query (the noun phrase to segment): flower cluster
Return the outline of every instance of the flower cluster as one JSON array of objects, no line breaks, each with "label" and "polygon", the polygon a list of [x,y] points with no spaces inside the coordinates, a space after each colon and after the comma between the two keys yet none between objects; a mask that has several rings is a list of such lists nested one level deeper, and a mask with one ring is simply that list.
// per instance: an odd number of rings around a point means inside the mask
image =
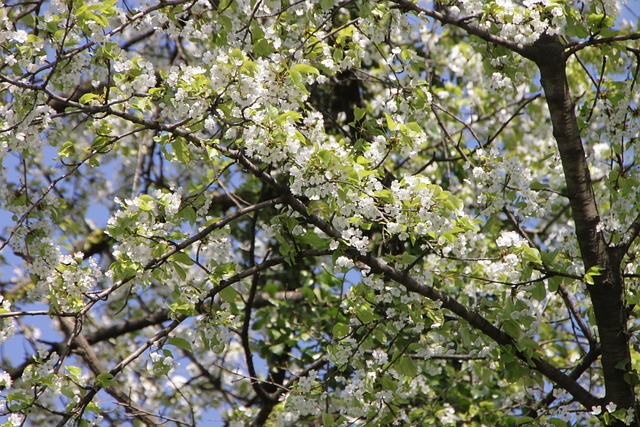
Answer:
[{"label": "flower cluster", "polygon": [[526,0],[522,2],[518,2],[511,0],[497,0],[489,2],[483,2],[476,0],[462,0],[451,12],[457,15],[461,14],[471,16],[477,16],[481,14],[486,14],[492,19],[486,19],[484,26],[489,27],[493,24],[499,28],[499,35],[504,38],[525,45],[534,43],[542,34],[552,35],[557,34],[562,34],[566,23],[565,12],[562,4],[548,0]]}]

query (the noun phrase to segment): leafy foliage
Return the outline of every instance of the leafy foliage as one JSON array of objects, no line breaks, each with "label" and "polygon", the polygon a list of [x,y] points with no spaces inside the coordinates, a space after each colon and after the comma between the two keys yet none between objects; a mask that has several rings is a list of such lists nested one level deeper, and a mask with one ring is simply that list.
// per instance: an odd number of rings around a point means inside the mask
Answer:
[{"label": "leafy foliage", "polygon": [[279,1],[112,1],[43,0],[7,3],[0,11],[0,143],[2,218],[0,311],[2,426],[15,425],[255,425],[417,425],[421,426],[638,425],[638,287],[639,101],[640,33],[617,2],[569,2],[550,0],[438,1],[433,4],[405,0]]}]

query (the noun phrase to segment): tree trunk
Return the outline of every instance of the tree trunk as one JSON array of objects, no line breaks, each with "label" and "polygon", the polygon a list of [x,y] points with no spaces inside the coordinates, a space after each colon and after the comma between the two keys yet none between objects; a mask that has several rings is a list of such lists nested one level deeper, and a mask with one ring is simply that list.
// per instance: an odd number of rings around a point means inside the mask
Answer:
[{"label": "tree trunk", "polygon": [[614,402],[618,408],[632,408],[635,404],[634,388],[625,378],[630,370],[630,352],[626,327],[627,315],[624,297],[624,284],[621,268],[623,255],[618,248],[608,246],[603,235],[597,228],[600,220],[584,149],[575,114],[575,106],[572,99],[566,75],[566,58],[562,44],[557,37],[542,36],[539,41],[525,51],[525,56],[534,61],[540,70],[541,82],[550,112],[555,137],[561,158],[575,228],[585,272],[595,266],[603,268],[602,274],[594,277],[594,285],[587,285],[593,306],[602,348],[602,362],[606,392],[604,403]]}]

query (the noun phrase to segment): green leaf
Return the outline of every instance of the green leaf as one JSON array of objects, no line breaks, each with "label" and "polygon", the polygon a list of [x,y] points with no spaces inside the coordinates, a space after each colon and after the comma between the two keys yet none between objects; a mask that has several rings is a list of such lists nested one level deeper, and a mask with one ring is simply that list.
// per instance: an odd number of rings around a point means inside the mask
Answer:
[{"label": "green leaf", "polygon": [[67,366],[66,369],[69,374],[71,378],[78,382],[80,382],[81,378],[82,370],[80,367],[74,366]]},{"label": "green leaf", "polygon": [[293,71],[289,73],[289,75],[291,79],[297,87],[306,91],[306,86],[305,88],[304,80],[301,74]]},{"label": "green leaf", "polygon": [[384,114],[386,119],[388,129],[392,131],[396,129],[398,125],[394,120],[389,114],[385,112]]},{"label": "green leaf", "polygon": [[406,135],[412,138],[417,137],[423,134],[423,133],[422,129],[418,123],[414,122],[407,122],[405,126],[405,131]]},{"label": "green leaf", "polygon": [[171,144],[174,154],[178,160],[183,163],[188,163],[191,157],[191,153],[187,147],[186,142],[182,137],[173,139]]},{"label": "green leaf", "polygon": [[383,329],[385,328],[378,326],[374,331],[372,335],[379,343],[383,345],[387,343],[387,337]]},{"label": "green leaf", "polygon": [[543,282],[536,282],[532,291],[532,294],[534,298],[538,301],[542,301],[546,296],[546,290],[545,286]]},{"label": "green leaf", "polygon": [[344,59],[344,53],[343,49],[337,48],[333,51],[333,53],[332,55],[334,62],[339,63]]},{"label": "green leaf", "polygon": [[604,267],[602,267],[595,265],[590,268],[584,276],[584,280],[587,284],[592,285],[596,284],[595,283],[593,278],[602,275],[602,272],[606,270]]},{"label": "green leaf", "polygon": [[194,262],[191,258],[190,256],[183,252],[177,252],[173,254],[172,253],[171,258],[175,259],[176,261],[184,265],[190,266],[194,264]]},{"label": "green leaf", "polygon": [[529,247],[529,246],[522,245],[515,248],[515,253],[521,253],[524,261],[532,263],[538,265],[542,265],[542,261],[540,253],[536,248]]},{"label": "green leaf", "polygon": [[613,26],[615,22],[612,16],[606,15],[602,13],[594,13],[587,16],[587,23],[589,27],[596,30],[604,28]]},{"label": "green leaf", "polygon": [[418,371],[414,363],[411,358],[405,356],[401,356],[398,360],[395,365],[396,369],[402,374],[407,377],[411,378],[417,375]]},{"label": "green leaf", "polygon": [[322,10],[326,11],[333,7],[335,3],[334,0],[320,0],[320,5],[322,9]]},{"label": "green leaf", "polygon": [[374,320],[375,319],[375,315],[372,310],[371,306],[368,304],[360,304],[356,309],[356,315],[360,321],[364,323],[368,323]]},{"label": "green leaf", "polygon": [[86,105],[92,103],[90,102],[96,99],[100,99],[100,95],[90,92],[83,95],[78,99],[79,103],[84,104]]},{"label": "green leaf", "polygon": [[338,338],[342,338],[346,337],[349,333],[350,332],[350,328],[349,326],[342,323],[336,323],[333,327],[332,329],[332,333],[334,337]]},{"label": "green leaf", "polygon": [[[99,405],[94,401],[92,401],[86,406],[87,411],[89,411],[97,414],[101,412]],[[94,424],[92,423],[92,425],[96,425]]]},{"label": "green leaf", "polygon": [[261,38],[254,43],[253,47],[254,49],[254,53],[260,57],[265,57],[271,55],[275,50],[272,44],[267,39]]},{"label": "green leaf", "polygon": [[219,292],[220,297],[225,301],[229,303],[231,303],[235,302],[238,294],[236,290],[231,286],[227,286]]},{"label": "green leaf", "polygon": [[551,419],[547,419],[547,422],[551,424],[555,427],[568,427],[569,425],[566,421],[556,418],[549,418]]},{"label": "green leaf", "polygon": [[167,340],[168,344],[169,344],[187,351],[192,353],[192,347],[190,342],[182,338],[178,337],[171,337]]},{"label": "green leaf", "polygon": [[[566,15],[567,21],[567,30],[570,34],[574,35],[579,38],[585,38],[589,36],[589,32],[586,26],[582,22],[581,17],[577,16],[576,17],[574,13],[570,13]],[[570,10],[573,12],[573,9]]]},{"label": "green leaf", "polygon": [[188,316],[193,316],[196,312],[195,308],[192,303],[184,302],[179,303],[175,303],[169,304],[168,308],[169,308],[171,312],[178,314]]},{"label": "green leaf", "polygon": [[548,279],[548,286],[549,292],[553,293],[557,292],[558,289],[563,280],[562,277],[558,276],[553,276]]},{"label": "green leaf", "polygon": [[547,184],[535,181],[530,184],[530,189],[533,190],[538,190],[547,189],[551,187]]},{"label": "green leaf", "polygon": [[636,371],[632,371],[630,372],[626,372],[623,376],[625,382],[635,387],[636,386],[640,383],[640,376]]},{"label": "green leaf", "polygon": [[108,372],[104,372],[104,373],[99,374],[96,379],[97,382],[101,388],[107,388],[111,386],[114,382],[114,375]]},{"label": "green leaf", "polygon": [[61,158],[67,158],[72,157],[76,155],[76,143],[72,141],[68,140],[67,139],[62,145],[58,153]]},{"label": "green leaf", "polygon": [[559,253],[559,249],[556,249],[550,252],[544,252],[540,253],[541,260],[546,264],[549,265],[553,264]]},{"label": "green leaf", "polygon": [[289,118],[292,118],[294,122],[298,122],[302,119],[302,115],[299,113],[295,111],[288,111],[279,115],[278,115],[274,121],[277,125],[282,125],[286,123]]},{"label": "green leaf", "polygon": [[328,247],[329,241],[325,238],[320,237],[316,233],[312,232],[308,232],[301,236],[297,236],[297,240],[302,243],[309,245],[316,249],[324,249]]},{"label": "green leaf", "polygon": [[180,215],[188,221],[190,225],[194,225],[197,219],[197,217],[196,212],[193,207],[189,206],[186,206],[180,210]]},{"label": "green leaf", "polygon": [[629,358],[624,358],[624,359],[618,362],[615,366],[616,369],[623,371],[627,371],[629,368],[630,361]]},{"label": "green leaf", "polygon": [[279,355],[283,355],[287,349],[286,345],[283,343],[278,343],[268,347],[268,351],[272,354]]},{"label": "green leaf", "polygon": [[508,319],[503,322],[502,329],[510,336],[513,338],[517,338],[519,337],[521,332],[520,325],[516,322],[514,320]]},{"label": "green leaf", "polygon": [[402,60],[406,62],[407,61],[411,59],[415,51],[411,49],[403,49],[401,53],[401,56]]},{"label": "green leaf", "polygon": [[319,75],[319,70],[316,68],[310,65],[306,64],[297,64],[290,68],[290,72],[303,73]]},{"label": "green leaf", "polygon": [[140,210],[147,212],[149,212],[153,210],[156,202],[154,198],[149,195],[145,194],[143,194],[138,197],[138,206]]},{"label": "green leaf", "polygon": [[182,281],[186,280],[187,276],[187,274],[183,267],[179,264],[175,263],[172,266],[172,267],[178,276]]}]

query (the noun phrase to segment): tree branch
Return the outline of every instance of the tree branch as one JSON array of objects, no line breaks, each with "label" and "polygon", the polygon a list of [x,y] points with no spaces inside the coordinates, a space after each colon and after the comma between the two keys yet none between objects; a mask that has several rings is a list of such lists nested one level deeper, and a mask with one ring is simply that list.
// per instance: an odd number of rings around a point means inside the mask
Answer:
[{"label": "tree branch", "polygon": [[623,41],[634,40],[640,39],[640,33],[635,33],[631,34],[610,37],[600,38],[591,37],[589,40],[582,42],[573,42],[567,43],[565,47],[568,48],[565,53],[565,57],[571,56],[573,54],[587,47],[600,45]]},{"label": "tree branch", "polygon": [[[141,354],[163,338],[167,337],[184,319],[180,320],[176,320],[166,327],[162,329],[149,339],[126,358],[119,363],[108,372],[114,377],[115,377],[128,365],[134,360],[138,358]],[[69,420],[78,414],[92,401],[95,396],[103,387],[99,383],[95,383],[93,388],[86,393],[72,408],[68,409],[64,416],[62,418],[56,425],[56,427],[64,427]],[[77,331],[71,331],[74,333],[69,337],[75,339],[75,335],[77,335]]]},{"label": "tree branch", "polygon": [[516,341],[511,337],[496,327],[479,314],[470,310],[449,296],[429,286],[420,283],[415,279],[404,273],[390,266],[383,261],[370,255],[362,256],[356,251],[348,250],[348,254],[352,259],[360,261],[369,266],[373,273],[382,274],[386,277],[393,280],[402,285],[409,291],[419,294],[433,301],[441,301],[443,307],[449,310],[468,322],[472,326],[480,331],[502,346],[511,348],[514,355],[527,364],[550,379],[556,384],[564,389],[586,408],[590,408],[602,402],[594,396],[577,382],[550,364],[539,355],[535,354],[528,356],[518,350]]},{"label": "tree branch", "polygon": [[[94,332],[83,335],[87,342],[91,345],[113,338],[114,338],[151,326],[157,325],[169,320],[169,310],[164,309],[157,312],[141,317],[133,319],[128,319],[121,323],[104,327],[99,329]],[[35,362],[34,357],[30,357],[16,368],[9,371],[10,376],[14,381],[22,375],[25,368]],[[50,351],[55,351],[59,353],[64,344],[62,343],[55,343],[50,346]],[[71,350],[75,349],[78,346],[73,341],[70,346]],[[75,314],[68,315],[75,317]],[[48,311],[45,314],[50,315]],[[56,315],[60,317],[65,315]]]},{"label": "tree branch", "polygon": [[[118,386],[112,385],[106,387],[106,391],[117,400],[128,408],[133,416],[141,421],[146,425],[150,427],[159,427],[162,423],[154,417],[150,416],[148,411],[142,409],[125,393]],[[108,372],[84,335],[80,333],[75,333],[75,337],[72,342],[80,349],[80,353],[89,368],[96,378],[101,374]],[[67,317],[62,317],[60,321],[63,329],[67,335],[72,336],[77,329],[76,322]]]},{"label": "tree branch", "polygon": [[633,243],[640,233],[640,215],[638,215],[633,222],[626,231],[623,236],[619,245],[619,247],[623,249],[626,254],[629,248]]},{"label": "tree branch", "polygon": [[[575,380],[579,379],[582,374],[597,360],[601,353],[601,349],[599,345],[594,346],[589,351],[571,371],[568,375],[571,378]],[[552,390],[540,401],[534,407],[528,408],[527,415],[536,418],[540,409],[549,405],[556,399]]]},{"label": "tree branch", "polygon": [[[380,259],[369,254],[363,255],[353,249],[349,249],[344,253],[355,261],[359,261],[370,267],[371,272],[382,275],[404,286],[409,292],[413,292],[423,296],[433,301],[441,301],[443,307],[451,311],[499,344],[506,347],[511,347],[514,355],[527,364],[550,379],[556,384],[564,389],[586,408],[590,410],[594,406],[601,404],[601,400],[594,396],[577,382],[550,364],[539,355],[528,356],[517,349],[517,344],[514,339],[496,327],[479,314],[468,309],[454,299],[432,287],[422,284],[404,272],[392,267]],[[287,203],[299,213],[306,216],[310,222],[332,237],[340,239],[341,235],[334,227],[312,214],[308,214],[305,204],[290,194],[286,199]],[[281,188],[282,192],[287,189]]]},{"label": "tree branch", "polygon": [[491,44],[502,46],[514,52],[522,53],[525,47],[521,44],[513,42],[497,36],[485,30],[479,28],[468,23],[469,18],[457,18],[447,14],[431,9],[424,8],[415,3],[410,0],[392,0],[400,8],[406,11],[412,11],[418,14],[422,14],[430,17],[444,24],[452,25],[461,29],[469,34],[474,35]]}]

